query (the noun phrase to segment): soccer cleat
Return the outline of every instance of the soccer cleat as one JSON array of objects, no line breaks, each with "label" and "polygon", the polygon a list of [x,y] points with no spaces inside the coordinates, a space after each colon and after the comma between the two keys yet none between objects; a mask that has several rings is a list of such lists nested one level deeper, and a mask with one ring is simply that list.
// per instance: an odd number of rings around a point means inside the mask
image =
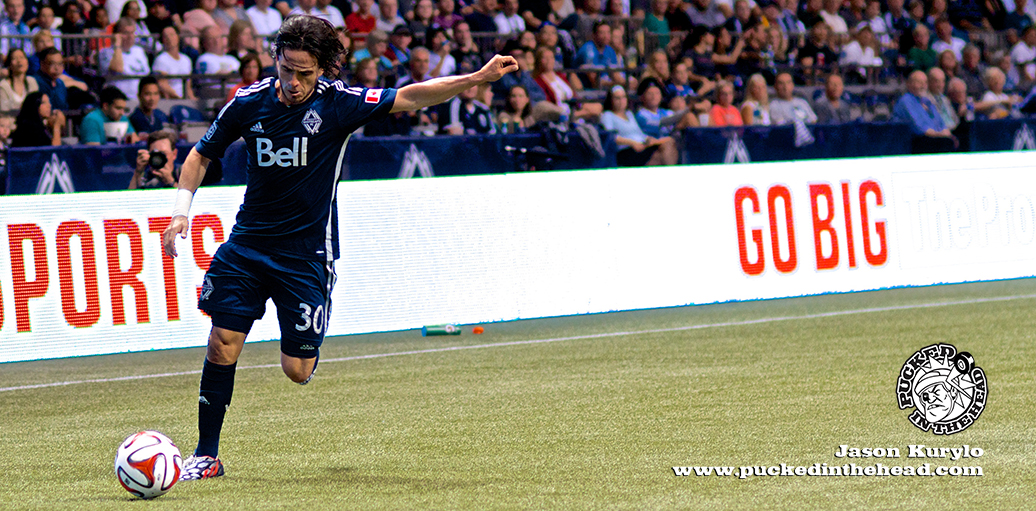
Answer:
[{"label": "soccer cleat", "polygon": [[208,456],[192,456],[184,461],[179,480],[183,481],[188,480],[195,480],[223,476],[225,472],[224,466],[219,459]]}]

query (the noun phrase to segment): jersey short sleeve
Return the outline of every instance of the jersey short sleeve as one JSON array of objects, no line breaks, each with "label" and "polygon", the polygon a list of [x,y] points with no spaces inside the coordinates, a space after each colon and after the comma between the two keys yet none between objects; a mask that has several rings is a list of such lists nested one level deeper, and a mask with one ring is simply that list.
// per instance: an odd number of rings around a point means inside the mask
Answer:
[{"label": "jersey short sleeve", "polygon": [[388,115],[393,107],[397,89],[389,88],[381,89],[375,88],[349,87],[342,82],[336,80],[333,84],[338,96],[335,103],[339,118],[344,128],[351,132],[371,121]]},{"label": "jersey short sleeve", "polygon": [[211,160],[222,158],[228,146],[241,137],[240,131],[241,117],[243,110],[240,98],[235,97],[221,110],[216,119],[205,134],[196,145],[195,149],[203,156]]}]

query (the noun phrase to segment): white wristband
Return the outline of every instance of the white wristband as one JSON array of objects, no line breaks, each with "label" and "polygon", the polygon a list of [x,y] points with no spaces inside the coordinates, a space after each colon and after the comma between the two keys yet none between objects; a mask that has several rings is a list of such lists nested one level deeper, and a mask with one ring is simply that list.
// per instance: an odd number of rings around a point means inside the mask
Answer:
[{"label": "white wristband", "polygon": [[177,190],[176,200],[171,217],[181,216],[188,217],[188,215],[193,198],[193,192],[187,189],[181,188]]}]

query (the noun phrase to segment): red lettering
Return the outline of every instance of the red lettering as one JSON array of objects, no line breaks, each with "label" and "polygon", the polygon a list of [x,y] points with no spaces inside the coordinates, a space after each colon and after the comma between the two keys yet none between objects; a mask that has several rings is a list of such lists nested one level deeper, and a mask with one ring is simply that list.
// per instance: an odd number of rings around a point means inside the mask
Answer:
[{"label": "red lettering", "polygon": [[875,195],[876,206],[883,206],[883,197],[880,185],[872,180],[867,180],[860,185],[859,198],[863,231],[863,240],[865,257],[871,266],[879,266],[886,263],[888,254],[886,235],[886,220],[874,222],[873,227],[879,239],[879,249],[877,253],[872,253],[871,240],[871,227],[866,197],[869,193]]},{"label": "red lettering", "polygon": [[[834,218],[834,205],[833,194],[830,184],[809,184],[814,236],[814,240],[817,270],[830,269],[837,267],[839,259],[838,240],[837,233],[831,225]],[[831,253],[828,257],[823,256],[822,241],[824,232],[828,234],[831,246]],[[826,202],[827,216],[822,219],[819,215],[819,200],[822,196]]]},{"label": "red lettering", "polygon": [[[11,258],[14,297],[16,316],[17,332],[31,332],[30,315],[28,304],[30,299],[42,297],[46,294],[49,284],[49,269],[46,254],[45,238],[40,227],[34,224],[10,224],[8,228],[9,245]],[[26,272],[23,248],[23,243],[26,239],[31,242],[35,272],[35,280],[31,281],[26,280]]]},{"label": "red lettering", "polygon": [[[194,259],[197,266],[203,271],[207,271],[210,265],[214,254],[211,255],[204,251],[204,230],[208,229],[213,231],[214,241],[219,244],[224,243],[224,234],[222,224],[218,216],[211,214],[202,214],[194,217],[192,228],[192,246]],[[200,298],[202,287],[197,285],[196,290],[196,296]]]},{"label": "red lettering", "polygon": [[[106,249],[107,253],[113,317],[113,325],[122,325],[126,323],[123,290],[124,286],[130,286],[135,294],[137,324],[150,322],[146,289],[139,276],[143,269],[143,258],[142,236],[138,225],[130,219],[117,219],[104,221]],[[129,237],[131,261],[129,268],[125,271],[121,269],[118,245],[118,238],[121,234]]]},{"label": "red lettering", "polygon": [[165,256],[161,235],[171,221],[171,217],[153,217],[148,219],[150,233],[156,233],[160,234],[159,241],[159,258],[162,262],[167,314],[167,321],[178,321],[180,317],[178,298],[176,291],[176,283],[175,260],[171,257]]},{"label": "red lettering", "polygon": [[215,242],[218,244],[224,243],[224,236],[223,227],[219,217],[213,214],[202,214],[194,217],[191,232],[192,244],[194,259],[198,267],[203,271],[207,271],[214,254],[209,254],[205,252],[203,235],[205,230],[212,230]]},{"label": "red lettering", "polygon": [[740,261],[742,269],[747,275],[759,275],[765,270],[765,259],[763,245],[763,234],[762,229],[756,228],[751,231],[751,237],[756,249],[756,263],[749,262],[744,217],[743,204],[746,199],[751,201],[752,213],[760,214],[760,206],[757,192],[753,187],[744,186],[735,191],[735,210]]},{"label": "red lettering", "polygon": [[841,181],[845,227],[846,229],[846,244],[849,263],[849,268],[855,268],[856,264],[854,244],[854,234],[852,224],[850,194],[850,181]]},{"label": "red lettering", "polygon": [[[768,203],[769,219],[774,262],[777,270],[783,273],[789,273],[795,270],[797,266],[797,255],[795,241],[793,217],[790,192],[786,186],[780,185],[773,185],[768,192]],[[787,231],[788,253],[787,259],[781,259],[779,247],[779,237],[775,202],[777,198],[781,198],[784,204],[785,220]]]},{"label": "red lettering", "polygon": [[[59,283],[63,313],[66,320],[72,327],[81,328],[93,326],[99,321],[101,310],[94,243],[92,231],[87,223],[82,221],[65,221],[58,226],[56,237],[56,249],[59,268]],[[70,240],[74,236],[80,239],[86,299],[86,308],[82,312],[76,308],[70,249]]]}]

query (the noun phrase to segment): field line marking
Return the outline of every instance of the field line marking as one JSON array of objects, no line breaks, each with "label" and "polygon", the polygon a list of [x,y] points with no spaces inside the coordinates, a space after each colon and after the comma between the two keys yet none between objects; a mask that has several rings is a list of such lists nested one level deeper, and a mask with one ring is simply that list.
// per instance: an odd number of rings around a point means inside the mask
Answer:
[{"label": "field line marking", "polygon": [[[965,300],[855,309],[793,316],[781,316],[738,321],[694,325],[657,329],[601,333],[576,336],[447,347],[322,359],[322,363],[342,362],[467,350],[550,343],[577,340],[597,339],[633,335],[651,334],[736,326],[744,326],[784,321],[817,319],[849,315],[962,305],[1030,299],[1036,298],[1036,294],[981,298]],[[201,370],[151,374],[45,383],[10,387],[0,387],[0,392],[46,388],[93,383],[105,383],[201,374]],[[264,364],[238,367],[238,370],[278,368],[281,364]]]}]

